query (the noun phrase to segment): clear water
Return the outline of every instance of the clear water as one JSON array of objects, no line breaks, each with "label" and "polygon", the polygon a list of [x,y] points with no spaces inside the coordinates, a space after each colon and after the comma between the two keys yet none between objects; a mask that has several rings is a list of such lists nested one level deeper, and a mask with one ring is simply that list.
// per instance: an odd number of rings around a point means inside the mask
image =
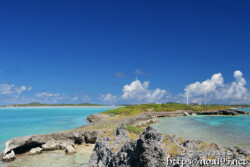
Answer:
[{"label": "clear water", "polygon": [[15,107],[11,108],[0,108],[0,153],[4,150],[5,145],[4,143],[8,140],[14,137],[30,135],[41,134],[45,134],[54,132],[58,132],[75,128],[84,125],[88,124],[87,116],[92,114],[102,112],[116,107]]},{"label": "clear water", "polygon": [[92,145],[87,147],[83,145],[79,146],[76,145],[75,150],[76,148],[76,152],[75,154],[67,155],[66,154],[63,150],[50,151],[45,153],[40,154],[31,156],[26,154],[27,155],[17,155],[17,156],[15,161],[6,163],[0,162],[0,167],[83,167],[87,166],[90,157],[94,148],[94,144]]},{"label": "clear water", "polygon": [[[250,149],[250,115],[242,115],[238,116],[192,116],[184,117],[164,118],[160,118],[158,122],[153,125],[156,129],[163,133],[168,134],[174,134],[180,137],[184,137],[184,138],[197,140],[199,139],[204,141],[217,143],[227,147],[228,146],[239,146],[244,147]],[[243,109],[246,111],[250,111],[250,109]]]},{"label": "clear water", "polygon": [[245,108],[247,109],[239,109],[245,111],[250,112],[250,108]]}]

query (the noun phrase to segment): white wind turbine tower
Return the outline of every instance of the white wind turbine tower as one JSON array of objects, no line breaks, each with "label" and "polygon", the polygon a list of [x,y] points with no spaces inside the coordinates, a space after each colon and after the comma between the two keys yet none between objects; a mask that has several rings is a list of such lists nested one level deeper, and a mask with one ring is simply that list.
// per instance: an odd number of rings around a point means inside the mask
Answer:
[{"label": "white wind turbine tower", "polygon": [[189,97],[188,90],[189,89],[186,89],[187,93],[187,105],[189,105],[189,100],[188,97],[189,99],[188,95]]},{"label": "white wind turbine tower", "polygon": [[206,92],[205,93],[205,107],[207,104]]},{"label": "white wind turbine tower", "polygon": [[207,104],[207,90],[208,90],[206,86],[205,88],[205,107]]}]

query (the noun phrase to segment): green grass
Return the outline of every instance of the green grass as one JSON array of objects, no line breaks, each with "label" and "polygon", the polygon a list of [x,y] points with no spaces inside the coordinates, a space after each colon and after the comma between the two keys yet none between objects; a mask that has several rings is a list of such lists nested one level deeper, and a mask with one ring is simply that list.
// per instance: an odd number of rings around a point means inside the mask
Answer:
[{"label": "green grass", "polygon": [[[220,105],[215,104],[211,105],[206,105],[208,106],[202,105],[193,104],[195,105],[189,105],[177,103],[158,104],[151,103],[151,104],[132,105],[127,105],[123,107],[110,110],[104,112],[104,114],[111,114],[126,116],[131,116],[144,112],[151,112],[149,111],[159,112],[163,111],[165,112],[181,110],[196,111],[207,111],[212,110],[227,109],[233,107],[240,107],[240,106]],[[242,106],[246,106],[247,105],[242,105]]]},{"label": "green grass", "polygon": [[131,125],[126,125],[126,128],[128,132],[132,133],[139,134],[143,133],[143,129],[141,128],[136,127]]}]

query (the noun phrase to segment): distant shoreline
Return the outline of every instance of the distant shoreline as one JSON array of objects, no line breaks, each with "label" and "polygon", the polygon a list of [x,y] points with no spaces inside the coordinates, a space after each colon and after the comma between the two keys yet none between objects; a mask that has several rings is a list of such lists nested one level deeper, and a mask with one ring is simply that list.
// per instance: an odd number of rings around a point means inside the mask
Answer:
[{"label": "distant shoreline", "polygon": [[80,106],[5,106],[7,107],[0,106],[0,108],[34,108],[38,107],[36,108],[49,107],[54,107],[52,108],[56,107],[54,108],[59,107],[122,107],[120,106],[107,106],[109,105],[101,106],[102,105],[96,106],[82,106],[78,105]]},{"label": "distant shoreline", "polygon": [[52,107],[56,106],[60,107],[67,106],[89,106],[87,107],[94,106],[111,106],[109,105],[94,104],[90,103],[72,104],[45,104],[34,102],[35,103],[23,104],[18,104],[4,105],[0,105],[0,107],[40,107],[44,106],[48,107]]}]

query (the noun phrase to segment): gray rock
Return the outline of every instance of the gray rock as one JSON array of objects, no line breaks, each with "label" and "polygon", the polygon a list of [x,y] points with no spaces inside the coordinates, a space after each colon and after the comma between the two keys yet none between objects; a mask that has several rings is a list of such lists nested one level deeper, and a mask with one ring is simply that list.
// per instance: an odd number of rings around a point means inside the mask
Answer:
[{"label": "gray rock", "polygon": [[221,110],[205,111],[201,111],[195,112],[199,115],[232,115],[234,116],[240,114],[249,114],[249,112],[239,110],[233,109],[223,109],[225,110]]},{"label": "gray rock", "polygon": [[117,144],[115,145],[119,144],[124,143],[128,141],[130,141],[130,139],[124,123],[122,123],[117,129],[114,134],[115,138],[115,140],[113,144]]},{"label": "gray rock", "polygon": [[73,146],[72,145],[68,145],[67,147],[66,145],[66,153],[68,154],[72,154],[76,153],[76,152]]},{"label": "gray rock", "polygon": [[43,143],[42,147],[44,151],[49,151],[53,150],[60,149],[60,143],[59,142],[54,140],[49,140],[51,141],[47,141],[44,145]]},{"label": "gray rock", "polygon": [[[88,164],[89,167],[142,167],[155,167],[182,166],[177,163],[175,164],[168,164],[167,159],[170,155],[166,152],[168,144],[163,141],[164,139],[163,135],[150,126],[148,126],[140,136],[138,140],[133,141],[127,140],[125,127],[122,123],[117,129],[114,134],[115,138],[112,142],[109,137],[102,138],[98,137],[95,147]],[[169,136],[168,140],[170,145],[174,143],[179,146],[182,151],[176,155],[175,159],[186,161],[187,159],[194,160],[199,160],[206,159],[211,155],[208,153],[220,152],[223,154],[211,154],[216,159],[224,159],[229,156],[235,159],[240,160],[248,158],[249,160],[249,151],[239,148],[226,148],[216,145],[218,144],[211,143],[208,145],[204,145],[207,147],[203,150],[200,150],[200,145],[204,146],[202,141],[198,140],[186,140],[184,139],[180,140],[175,136]],[[120,145],[119,149],[113,150],[113,146],[119,146]],[[196,166],[194,165],[186,164],[185,167],[191,167]],[[246,167],[250,165],[248,161],[247,164],[242,166]],[[119,139],[124,141],[119,143],[117,142]],[[204,154],[200,151],[205,151]]]},{"label": "gray rock", "polygon": [[[162,166],[166,165],[165,158],[166,154],[164,149],[162,147],[163,140],[163,136],[153,128],[149,126],[145,129],[144,133],[142,133],[137,141],[133,141],[127,140],[127,132],[125,132],[125,127],[122,123],[118,128],[115,134],[117,139],[124,139],[125,143],[121,147],[121,149],[117,152],[113,152],[111,146],[113,143],[110,144],[110,139],[111,138],[107,137],[103,139],[99,138],[98,139],[95,146],[94,151],[91,156],[89,163],[89,167],[107,167],[105,166],[114,167],[136,166],[135,167],[143,166],[147,167]],[[116,142],[116,138],[115,140],[114,142]]]},{"label": "gray rock", "polygon": [[95,143],[97,139],[98,133],[97,131],[87,131],[84,133],[85,141],[86,143],[90,143],[94,144]]},{"label": "gray rock", "polygon": [[[17,137],[13,138],[5,143],[6,147],[3,153],[3,157],[7,154],[11,153],[12,149],[16,154],[21,154],[29,151],[33,148],[42,147],[43,144],[46,150],[62,149],[66,149],[67,144],[68,145],[74,145],[75,143],[80,144],[83,142],[88,143],[95,143],[97,136],[98,132],[94,131],[74,130],[75,131],[68,132],[54,133],[43,135],[34,135],[21,137]],[[55,142],[52,147],[51,143],[51,141]]]},{"label": "gray rock", "polygon": [[246,156],[250,156],[250,151],[246,150],[245,149],[236,147],[236,152],[237,152],[242,155]]},{"label": "gray rock", "polygon": [[11,152],[3,156],[2,161],[6,162],[10,162],[15,160],[15,154],[13,150]]},{"label": "gray rock", "polygon": [[65,141],[59,141],[59,143],[60,149],[65,150],[67,146],[71,146],[69,145],[74,146],[74,141],[72,140],[67,140]]},{"label": "gray rock", "polygon": [[197,149],[196,144],[198,142],[187,140],[186,141],[182,143],[182,145],[190,150],[196,150]]},{"label": "gray rock", "polygon": [[90,159],[89,166],[94,167],[101,167],[108,166],[109,163],[110,165],[111,160],[113,155],[112,150],[109,145],[110,138],[108,137],[103,138],[103,139],[98,137],[97,141],[96,142],[95,147],[92,154]]},{"label": "gray rock", "polygon": [[29,155],[33,155],[42,153],[42,151],[43,149],[39,147],[35,148],[34,148],[30,150]]},{"label": "gray rock", "polygon": [[154,167],[155,166],[166,166],[165,158],[166,154],[165,150],[162,147],[163,141],[163,137],[161,133],[160,133],[155,129],[150,126],[149,126],[145,129],[144,133],[141,134],[139,140],[138,138],[136,152],[140,153],[139,154],[139,158],[136,164],[136,166]]}]

